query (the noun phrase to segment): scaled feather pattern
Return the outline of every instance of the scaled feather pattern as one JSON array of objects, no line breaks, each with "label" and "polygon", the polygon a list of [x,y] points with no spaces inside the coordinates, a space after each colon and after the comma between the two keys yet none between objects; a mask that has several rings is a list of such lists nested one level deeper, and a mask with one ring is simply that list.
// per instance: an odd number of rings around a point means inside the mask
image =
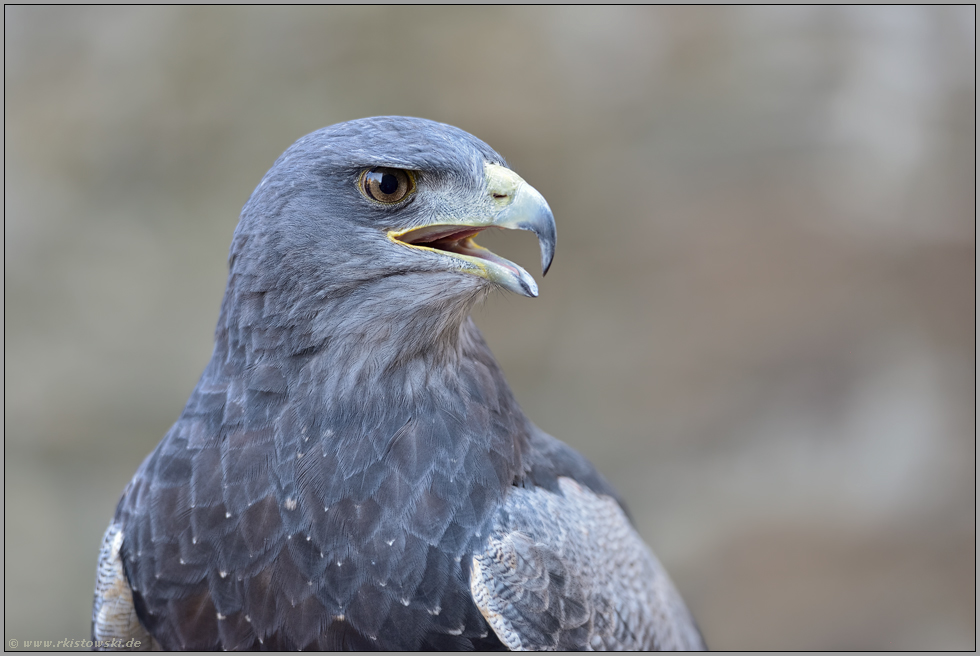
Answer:
[{"label": "scaled feather pattern", "polygon": [[[489,146],[457,128],[421,119],[382,116],[333,125],[301,138],[278,159],[246,203],[232,241],[228,282],[215,335],[214,353],[181,415],[124,490],[100,553],[93,617],[93,638],[167,649],[703,649],[703,642],[687,609],[662,568],[632,528],[615,492],[583,457],[534,426],[523,413],[469,314],[473,304],[498,287],[536,296],[537,288],[521,268],[468,242],[400,240],[398,236],[432,226],[459,225],[466,236],[490,227],[529,229],[539,236],[546,268],[554,248],[554,220],[543,198],[519,178]],[[395,202],[380,202],[363,191],[364,171],[375,171],[377,181],[404,171],[415,188]]]}]

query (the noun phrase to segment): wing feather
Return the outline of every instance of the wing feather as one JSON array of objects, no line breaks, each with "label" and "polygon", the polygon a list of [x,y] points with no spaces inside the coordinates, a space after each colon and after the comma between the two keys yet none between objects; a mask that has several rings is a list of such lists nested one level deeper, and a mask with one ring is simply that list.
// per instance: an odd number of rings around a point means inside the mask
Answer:
[{"label": "wing feather", "polygon": [[706,648],[691,615],[659,562],[642,541],[617,502],[609,496],[597,494],[568,477],[558,477],[558,493],[539,487],[515,487],[499,514],[482,551],[473,556],[470,583],[472,598],[504,645],[513,650],[593,649],[598,650],[696,650]]},{"label": "wing feather", "polygon": [[132,591],[124,573],[120,553],[123,537],[122,526],[114,521],[105,533],[99,556],[93,609],[92,632],[96,650],[122,649],[145,650],[160,649],[156,642],[139,622],[133,603]]}]

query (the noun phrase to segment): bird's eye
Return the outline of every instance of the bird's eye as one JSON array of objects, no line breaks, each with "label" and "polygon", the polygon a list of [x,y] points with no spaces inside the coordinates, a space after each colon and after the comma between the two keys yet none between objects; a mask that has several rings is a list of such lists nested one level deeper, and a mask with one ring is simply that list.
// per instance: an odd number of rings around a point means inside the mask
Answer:
[{"label": "bird's eye", "polygon": [[361,176],[359,186],[363,194],[370,199],[385,204],[393,204],[402,201],[415,190],[415,182],[413,172],[400,169],[381,167],[365,170]]}]

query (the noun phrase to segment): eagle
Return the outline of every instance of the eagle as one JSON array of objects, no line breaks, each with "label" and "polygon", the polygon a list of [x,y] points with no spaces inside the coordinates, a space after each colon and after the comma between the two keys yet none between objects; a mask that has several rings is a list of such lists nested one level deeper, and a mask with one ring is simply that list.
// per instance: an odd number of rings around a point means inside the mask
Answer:
[{"label": "eagle", "polygon": [[95,648],[327,650],[354,649],[432,650],[704,649],[699,629],[664,569],[636,532],[617,493],[583,456],[534,425],[523,412],[469,313],[475,304],[498,288],[535,298],[538,285],[522,267],[476,244],[476,235],[487,229],[529,230],[538,237],[544,273],[554,257],[556,229],[550,205],[485,143],[456,127],[414,117],[374,117],[327,126],[298,140],[277,159],[244,206],[230,248],[229,275],[215,334],[213,354],[177,421],[138,469],[119,501],[98,555],[92,631]]}]

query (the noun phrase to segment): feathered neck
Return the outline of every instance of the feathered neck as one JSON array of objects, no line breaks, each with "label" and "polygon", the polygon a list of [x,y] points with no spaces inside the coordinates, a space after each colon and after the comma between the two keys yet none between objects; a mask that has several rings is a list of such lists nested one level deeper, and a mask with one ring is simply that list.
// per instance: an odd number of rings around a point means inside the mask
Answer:
[{"label": "feathered neck", "polygon": [[[336,448],[343,459],[344,445],[366,441],[374,443],[377,455],[389,447],[394,435],[410,421],[420,422],[417,431],[438,433],[437,437],[418,436],[426,442],[454,442],[469,449],[495,453],[494,466],[501,485],[509,485],[522,469],[521,454],[526,448],[530,427],[495,359],[468,313],[484,289],[462,300],[421,274],[397,276],[363,284],[344,293],[302,294],[303,302],[289,304],[270,292],[255,289],[255,279],[231,273],[215,337],[215,350],[199,388],[237,388],[244,410],[238,420],[259,430],[272,429],[284,446],[292,442],[289,432],[324,436],[325,449]],[[391,286],[416,292],[392,302]],[[303,417],[304,426],[295,425],[293,417]],[[300,444],[285,447],[286,452],[303,448]],[[424,427],[434,419],[437,428]]]}]

